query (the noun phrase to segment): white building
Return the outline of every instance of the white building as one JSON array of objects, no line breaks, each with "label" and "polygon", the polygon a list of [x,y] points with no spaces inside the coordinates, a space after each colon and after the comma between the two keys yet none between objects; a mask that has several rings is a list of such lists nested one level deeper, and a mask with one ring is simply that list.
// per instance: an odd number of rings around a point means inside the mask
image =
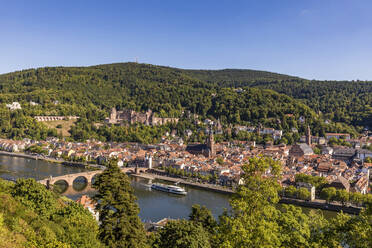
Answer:
[{"label": "white building", "polygon": [[11,110],[15,110],[22,109],[20,103],[18,102],[14,102],[11,104],[5,104],[7,105],[5,106]]}]

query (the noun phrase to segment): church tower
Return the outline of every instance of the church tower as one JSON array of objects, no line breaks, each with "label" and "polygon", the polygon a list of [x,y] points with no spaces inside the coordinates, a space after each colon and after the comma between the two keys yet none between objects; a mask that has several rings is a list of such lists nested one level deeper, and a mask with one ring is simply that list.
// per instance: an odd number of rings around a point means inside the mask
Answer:
[{"label": "church tower", "polygon": [[311,146],[312,140],[311,131],[309,126],[308,124],[306,135],[306,144],[310,146]]},{"label": "church tower", "polygon": [[207,141],[207,145],[209,152],[209,157],[212,157],[216,155],[214,140],[213,131],[214,130],[210,129],[209,137]]}]

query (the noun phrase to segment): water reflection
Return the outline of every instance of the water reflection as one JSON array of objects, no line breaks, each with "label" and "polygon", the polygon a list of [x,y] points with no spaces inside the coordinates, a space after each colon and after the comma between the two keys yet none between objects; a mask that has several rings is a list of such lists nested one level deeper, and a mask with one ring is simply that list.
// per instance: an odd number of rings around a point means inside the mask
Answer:
[{"label": "water reflection", "polygon": [[44,179],[50,176],[58,176],[68,174],[82,172],[86,169],[75,167],[69,166],[65,166],[60,164],[45,162],[47,161],[29,159],[25,158],[17,157],[13,157],[4,155],[0,155],[0,177],[9,180],[15,180],[18,178],[34,178],[38,180]]},{"label": "water reflection", "polygon": [[[224,208],[229,208],[228,200],[230,196],[222,194],[198,189],[190,187],[185,187],[188,193],[186,196],[179,195],[153,190],[148,186],[149,181],[144,179],[133,177],[131,180],[140,209],[140,218],[145,221],[148,220],[156,221],[166,217],[175,218],[188,218],[193,204],[198,204],[207,206],[211,210],[215,217],[217,217],[222,214]],[[90,196],[94,195],[95,191],[89,183],[84,190],[79,192],[74,189],[74,187],[68,187],[62,194],[74,200],[78,199],[81,195],[86,194]]]}]

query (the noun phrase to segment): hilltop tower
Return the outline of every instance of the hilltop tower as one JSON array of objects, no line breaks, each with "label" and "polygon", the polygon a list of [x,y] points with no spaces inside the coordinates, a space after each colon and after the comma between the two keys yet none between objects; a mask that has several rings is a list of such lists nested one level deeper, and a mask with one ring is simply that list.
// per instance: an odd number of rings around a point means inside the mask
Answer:
[{"label": "hilltop tower", "polygon": [[310,146],[311,146],[312,140],[311,131],[309,125],[307,126],[306,139],[306,144]]}]

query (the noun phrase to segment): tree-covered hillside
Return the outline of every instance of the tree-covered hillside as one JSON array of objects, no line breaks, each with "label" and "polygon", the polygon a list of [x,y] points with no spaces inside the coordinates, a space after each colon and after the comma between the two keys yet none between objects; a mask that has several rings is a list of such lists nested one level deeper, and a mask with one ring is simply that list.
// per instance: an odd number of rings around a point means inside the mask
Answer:
[{"label": "tree-covered hillside", "polygon": [[[350,125],[366,125],[371,119],[371,97],[372,83],[362,82],[327,82],[309,81],[275,73],[247,70],[223,70],[219,71],[187,70],[145,64],[129,63],[120,63],[85,67],[50,67],[26,70],[0,75],[0,99],[1,131],[5,137],[22,137],[25,132],[17,121],[20,115],[25,118],[37,115],[77,115],[92,121],[102,121],[108,114],[111,107],[133,109],[139,111],[151,109],[160,116],[181,117],[183,113],[189,111],[204,117],[219,119],[224,123],[257,124],[288,130],[292,127],[302,129],[298,119],[301,115],[306,118],[306,123],[312,126],[315,134],[322,134],[327,131],[344,131],[353,132],[352,128],[338,124],[324,125],[324,119],[328,118],[335,122],[344,122]],[[21,102],[22,110],[10,111],[4,105],[16,101]],[[34,132],[41,133],[40,138],[53,131],[39,128]],[[14,128],[21,128],[15,135]],[[325,115],[319,115],[319,109]],[[31,104],[31,100],[39,105]],[[287,118],[288,114],[294,117]]]},{"label": "tree-covered hillside", "polygon": [[[270,108],[270,112],[274,112],[271,117],[280,116],[280,112],[275,106],[271,106],[278,98],[290,104],[289,110],[302,114],[306,114],[298,102],[282,95],[262,90],[248,91],[240,95],[233,90],[217,87],[210,83],[195,79],[183,73],[177,69],[142,64],[128,63],[124,64],[116,64],[87,67],[76,67],[66,68],[62,67],[33,69],[8,74],[0,75],[0,102],[4,104],[14,101],[20,101],[27,105],[30,100],[41,104],[32,108],[31,114],[76,114],[99,119],[103,117],[101,111],[94,111],[101,109],[106,111],[115,106],[119,108],[127,107],[137,110],[146,110],[150,108],[161,115],[174,116],[180,116],[184,109],[204,116],[211,115],[231,120],[233,111],[227,111],[217,110],[216,106],[223,105],[223,100],[220,95],[229,95],[230,99],[227,107],[232,110],[240,108],[243,100],[245,106],[251,108]],[[250,99],[259,97],[264,95],[264,99],[256,103]],[[257,119],[248,117],[243,120],[248,121]],[[237,106],[237,97],[239,97],[240,106]],[[264,112],[261,116],[267,116]]]},{"label": "tree-covered hillside", "polygon": [[90,212],[81,205],[72,201],[63,200],[60,196],[46,189],[44,185],[38,183],[33,179],[18,179],[16,183],[13,183],[0,179],[0,248],[19,248],[23,247],[36,248],[84,248],[97,248],[104,247],[98,239],[98,224]]},{"label": "tree-covered hillside", "polygon": [[217,83],[223,86],[228,83],[241,82],[250,82],[260,80],[268,81],[279,80],[297,80],[300,78],[281,74],[264,71],[244,69],[224,69],[222,70],[179,70],[182,72],[194,78],[200,79],[200,80],[213,83]]}]

